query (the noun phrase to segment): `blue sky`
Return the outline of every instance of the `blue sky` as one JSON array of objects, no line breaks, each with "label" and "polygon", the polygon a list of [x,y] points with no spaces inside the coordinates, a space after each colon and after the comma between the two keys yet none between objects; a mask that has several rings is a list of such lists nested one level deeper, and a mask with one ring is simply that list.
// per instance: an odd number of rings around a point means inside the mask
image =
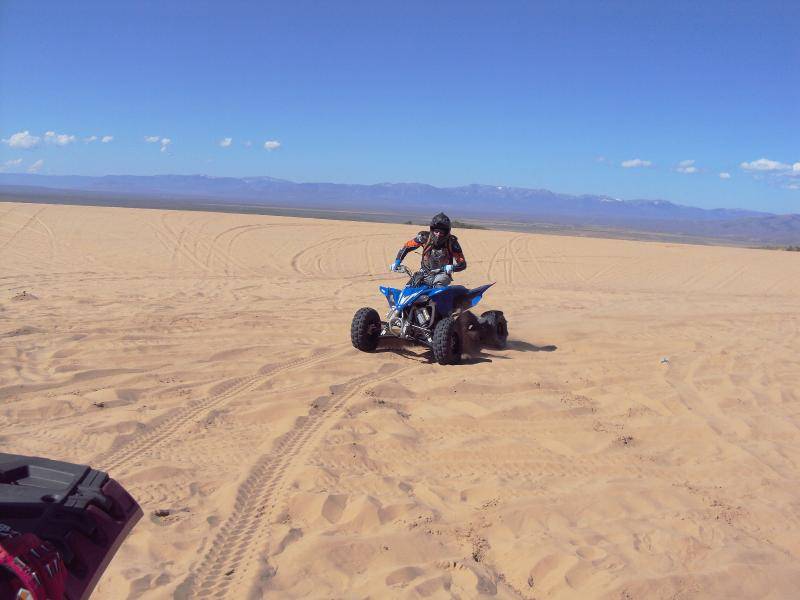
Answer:
[{"label": "blue sky", "polygon": [[796,2],[545,2],[143,2],[49,2],[6,0],[0,3],[0,166],[6,171],[85,175],[195,173],[223,176],[267,175],[295,180],[360,183],[415,181],[444,186],[478,183],[552,189],[564,193],[601,193],[626,199],[658,198],[705,207],[736,207],[800,213],[800,3]]}]

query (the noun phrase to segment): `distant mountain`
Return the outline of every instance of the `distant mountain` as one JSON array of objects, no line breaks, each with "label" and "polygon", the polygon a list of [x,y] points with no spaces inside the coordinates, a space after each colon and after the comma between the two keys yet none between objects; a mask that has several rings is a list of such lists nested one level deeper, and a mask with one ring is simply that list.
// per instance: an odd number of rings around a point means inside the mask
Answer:
[{"label": "distant mountain", "polygon": [[733,209],[705,209],[681,205],[664,200],[623,200],[601,195],[567,195],[547,190],[473,184],[459,187],[441,188],[419,183],[383,183],[371,185],[321,183],[299,183],[268,177],[216,177],[201,175],[174,175],[140,176],[114,175],[99,177],[20,174],[0,174],[0,193],[14,189],[17,194],[22,186],[86,192],[131,195],[154,198],[205,199],[224,204],[244,203],[277,207],[420,214],[443,210],[464,218],[485,218],[579,226],[610,227],[725,238],[767,243],[800,243],[800,218],[796,215],[779,216],[761,212]]}]

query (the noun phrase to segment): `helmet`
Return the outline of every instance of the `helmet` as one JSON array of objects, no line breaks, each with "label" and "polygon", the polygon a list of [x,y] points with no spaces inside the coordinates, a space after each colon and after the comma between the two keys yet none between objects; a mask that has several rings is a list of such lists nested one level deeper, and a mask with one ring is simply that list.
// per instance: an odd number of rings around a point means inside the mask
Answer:
[{"label": "helmet", "polygon": [[[430,225],[430,229],[433,236],[433,245],[438,248],[443,247],[451,229],[451,220],[443,213],[439,213],[432,218]],[[434,230],[439,230],[444,231],[444,235],[439,235],[433,234]]]},{"label": "helmet", "polygon": [[445,230],[449,235],[451,228],[451,222],[448,216],[443,213],[439,213],[433,217],[430,223],[430,229],[440,229]]}]

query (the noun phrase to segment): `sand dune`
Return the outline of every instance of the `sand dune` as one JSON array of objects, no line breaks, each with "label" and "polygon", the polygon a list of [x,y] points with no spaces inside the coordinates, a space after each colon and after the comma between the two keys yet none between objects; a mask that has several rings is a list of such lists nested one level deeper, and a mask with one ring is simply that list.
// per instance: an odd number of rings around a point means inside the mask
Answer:
[{"label": "sand dune", "polygon": [[468,230],[458,232],[470,266],[457,280],[466,285],[496,281],[483,303],[507,312],[512,341],[506,351],[485,351],[454,367],[439,367],[422,348],[399,346],[364,355],[350,346],[349,325],[354,310],[368,304],[383,309],[377,285],[403,281],[386,270],[400,244],[416,232],[413,227],[265,216],[0,203],[0,439],[2,450],[82,462],[107,470],[140,501],[147,515],[121,549],[97,589],[96,598],[477,598],[791,598],[800,587],[800,257],[796,253]]}]

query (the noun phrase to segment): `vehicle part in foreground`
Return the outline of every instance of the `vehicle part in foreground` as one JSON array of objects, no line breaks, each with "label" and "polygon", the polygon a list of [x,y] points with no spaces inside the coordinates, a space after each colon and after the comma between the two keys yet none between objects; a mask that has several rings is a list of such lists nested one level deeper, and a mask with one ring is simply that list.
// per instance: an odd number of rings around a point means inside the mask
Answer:
[{"label": "vehicle part in foreground", "polygon": [[42,458],[0,453],[0,600],[86,600],[91,594],[99,579],[122,542],[142,515],[141,508],[125,489],[105,473],[86,466]]}]

